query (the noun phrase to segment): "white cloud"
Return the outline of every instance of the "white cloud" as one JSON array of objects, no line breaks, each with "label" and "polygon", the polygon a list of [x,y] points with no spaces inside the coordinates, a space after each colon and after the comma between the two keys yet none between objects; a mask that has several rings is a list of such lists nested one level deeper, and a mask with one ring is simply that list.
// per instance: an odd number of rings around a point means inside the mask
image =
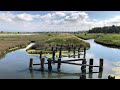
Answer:
[{"label": "white cloud", "polygon": [[22,14],[21,14],[16,15],[15,19],[16,18],[20,20],[31,21],[32,21],[34,17],[33,16],[33,15],[28,14],[24,13]]},{"label": "white cloud", "polygon": [[12,21],[12,20],[14,17],[14,15],[8,12],[6,13],[1,13],[0,16],[0,21],[4,21],[8,22]]},{"label": "white cloud", "polygon": [[67,15],[63,12],[59,12],[61,11],[54,13],[53,16],[58,17],[62,17]]},{"label": "white cloud", "polygon": [[65,17],[65,21],[73,21],[71,22],[77,21],[81,21],[86,19],[87,17],[88,19],[88,15],[84,12],[74,12],[76,13],[72,12],[70,15]]}]

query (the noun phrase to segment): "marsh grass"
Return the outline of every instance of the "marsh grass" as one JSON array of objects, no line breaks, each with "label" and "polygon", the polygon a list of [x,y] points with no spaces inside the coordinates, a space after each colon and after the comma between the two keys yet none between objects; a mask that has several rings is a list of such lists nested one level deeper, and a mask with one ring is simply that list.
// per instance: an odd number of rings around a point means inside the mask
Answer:
[{"label": "marsh grass", "polygon": [[103,44],[108,46],[115,47],[120,47],[120,34],[105,34],[107,35],[102,35],[102,37],[97,38],[96,37],[95,42]]},{"label": "marsh grass", "polygon": [[62,45],[67,44],[71,45],[69,44],[76,45],[80,45],[85,47],[89,47],[89,43],[83,41],[79,38],[72,34],[68,34],[66,33],[62,34],[50,33],[39,33],[41,34],[29,35],[25,35],[17,36],[19,35],[5,36],[0,36],[0,55],[1,55],[9,51],[13,51],[12,50],[21,48],[22,46],[26,47],[30,42],[31,44],[31,41],[36,41],[34,42],[42,43],[44,47],[49,46],[49,44],[51,48],[52,45]]}]

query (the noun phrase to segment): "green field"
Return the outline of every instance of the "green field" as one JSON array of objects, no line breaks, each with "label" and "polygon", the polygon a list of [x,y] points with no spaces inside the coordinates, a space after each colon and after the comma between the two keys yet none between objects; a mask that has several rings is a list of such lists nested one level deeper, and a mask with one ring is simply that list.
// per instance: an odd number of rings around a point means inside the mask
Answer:
[{"label": "green field", "polygon": [[101,33],[95,34],[97,33],[88,34],[90,33],[81,33],[79,34],[75,34],[76,36],[86,40],[90,39],[94,39],[99,37],[100,36],[105,35]]},{"label": "green field", "polygon": [[65,34],[47,33],[39,33],[41,34],[29,35],[21,35],[17,36],[19,35],[15,35],[9,36],[10,35],[6,36],[8,35],[4,36],[0,36],[0,55],[5,54],[7,52],[17,49],[24,47],[25,47],[32,41],[38,42],[40,43],[44,43],[44,46],[51,45],[57,45],[55,44],[60,45],[68,44],[71,45],[69,44],[76,45],[80,45],[84,47],[89,47],[89,43],[83,41],[79,38],[72,34],[67,34],[63,33]]},{"label": "green field", "polygon": [[100,37],[95,39],[95,42],[105,45],[113,47],[120,47],[120,34],[105,34],[107,35],[103,35]]},{"label": "green field", "polygon": [[75,36],[81,37],[81,38],[86,40],[89,39],[96,39],[94,41],[100,44],[112,47],[120,47],[120,34],[109,34],[99,33],[95,34],[95,33],[92,34],[86,33],[86,36],[85,33],[80,33],[82,34],[78,34]]},{"label": "green field", "polygon": [[89,47],[89,44],[86,42],[85,42],[79,38],[72,34],[65,33],[63,34],[56,35],[48,39],[46,42],[53,45],[81,45],[83,47]]}]

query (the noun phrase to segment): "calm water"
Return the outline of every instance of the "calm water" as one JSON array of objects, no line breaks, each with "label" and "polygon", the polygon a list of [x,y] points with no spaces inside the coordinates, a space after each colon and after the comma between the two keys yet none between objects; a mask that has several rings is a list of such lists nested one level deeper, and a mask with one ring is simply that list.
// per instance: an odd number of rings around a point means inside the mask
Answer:
[{"label": "calm water", "polygon": [[[61,70],[59,71],[57,71],[57,64],[53,65],[55,64],[51,65],[53,66],[53,70],[52,72],[48,72],[47,69],[48,68],[46,64],[45,67],[45,71],[43,72],[39,71],[40,66],[33,66],[34,69],[33,72],[30,72],[28,68],[29,66],[29,59],[32,58],[34,59],[34,63],[39,63],[39,58],[38,56],[34,56],[28,55],[25,49],[21,49],[9,53],[4,56],[6,57],[1,58],[0,63],[0,79],[79,79],[79,73],[81,73],[81,71],[80,66],[79,66],[64,64],[61,65]],[[90,43],[90,47],[91,46],[89,50],[87,50],[86,58],[87,60],[87,64],[89,64],[89,60],[90,58],[94,58],[94,65],[99,65],[99,59],[102,58],[104,59],[104,67],[103,72],[99,78],[97,77],[101,74],[98,73],[93,73],[92,76],[93,79],[107,79],[108,75],[114,75],[118,78],[119,78],[120,72],[120,49],[109,48],[95,43],[94,40],[85,40]],[[93,70],[94,72],[98,72],[99,70],[99,68],[93,68]],[[86,74],[86,78],[89,79],[89,74]],[[69,59],[67,58],[62,58],[62,60]],[[86,72],[88,72],[88,68],[86,68]],[[82,61],[78,62],[76,63],[82,63],[80,62]]]}]

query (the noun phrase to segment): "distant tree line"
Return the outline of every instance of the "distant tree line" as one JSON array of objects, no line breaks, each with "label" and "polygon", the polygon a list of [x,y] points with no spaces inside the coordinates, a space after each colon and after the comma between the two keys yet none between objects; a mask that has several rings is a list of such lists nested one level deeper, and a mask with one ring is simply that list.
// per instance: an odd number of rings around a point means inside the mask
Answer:
[{"label": "distant tree line", "polygon": [[92,29],[87,32],[89,33],[120,33],[120,26],[117,26],[113,25],[111,26],[99,27],[92,28]]}]

